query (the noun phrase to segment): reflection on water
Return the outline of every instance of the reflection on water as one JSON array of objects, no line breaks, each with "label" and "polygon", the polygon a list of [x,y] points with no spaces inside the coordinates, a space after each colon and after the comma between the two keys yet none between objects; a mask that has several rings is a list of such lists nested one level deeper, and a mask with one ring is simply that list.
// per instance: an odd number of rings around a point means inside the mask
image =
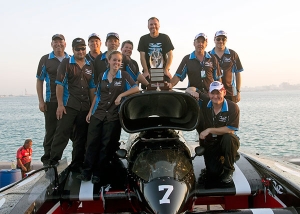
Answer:
[{"label": "reflection on water", "polygon": [[[300,129],[298,125],[298,121],[300,114],[298,110],[300,101],[300,95],[298,91],[267,91],[263,92],[242,92],[242,100],[239,104],[241,113],[240,120],[240,130],[238,133],[241,143],[241,149],[275,157],[297,157],[300,150]],[[23,145],[25,138],[33,138],[33,159],[38,161],[43,153],[44,120],[43,115],[38,108],[38,98],[34,96],[32,97],[10,97],[0,98],[0,144],[1,148],[0,153],[0,160],[3,161],[15,160],[15,153],[19,146]],[[188,142],[194,142],[196,134],[194,130],[190,132],[184,132],[184,135]],[[63,155],[70,159],[72,147],[70,141]],[[127,133],[122,132],[121,140],[126,141],[128,137]]]}]

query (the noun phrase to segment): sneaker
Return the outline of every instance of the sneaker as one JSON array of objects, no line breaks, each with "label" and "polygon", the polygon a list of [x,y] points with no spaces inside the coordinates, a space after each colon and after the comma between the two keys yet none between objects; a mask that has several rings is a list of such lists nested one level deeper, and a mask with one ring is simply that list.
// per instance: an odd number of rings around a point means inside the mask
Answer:
[{"label": "sneaker", "polygon": [[78,175],[77,174],[76,178],[83,181],[90,181],[91,179],[91,178],[82,173]]},{"label": "sneaker", "polygon": [[95,184],[100,182],[100,178],[97,176],[93,176],[92,179],[92,183]]},{"label": "sneaker", "polygon": [[221,184],[229,184],[233,182],[233,171],[231,170],[224,170],[224,172],[221,176],[220,180]]}]

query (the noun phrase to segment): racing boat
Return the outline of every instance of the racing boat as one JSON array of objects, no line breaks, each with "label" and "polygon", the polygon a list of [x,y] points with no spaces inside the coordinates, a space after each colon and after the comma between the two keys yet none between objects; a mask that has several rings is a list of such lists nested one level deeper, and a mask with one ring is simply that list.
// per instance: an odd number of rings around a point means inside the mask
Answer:
[{"label": "racing boat", "polygon": [[[194,98],[187,94],[174,91],[148,91],[128,97],[120,106],[120,119],[123,129],[131,135],[116,153],[118,158],[112,159],[100,179],[100,183],[95,185],[89,181],[85,182],[76,178],[78,172],[71,172],[65,159],[61,160],[58,166],[52,166],[38,170],[21,181],[0,189],[0,213],[53,213],[57,214],[70,213],[157,213],[161,214],[190,213],[253,213],[300,213],[300,167],[296,165],[282,161],[275,161],[262,158],[258,155],[254,155],[241,152],[236,159],[233,177],[233,185],[224,187],[213,183],[207,186],[208,181],[205,175],[205,166],[203,156],[204,149],[196,144],[192,144],[185,141],[182,131],[191,131],[195,129],[199,121],[199,109],[198,104]],[[211,205],[219,205],[218,210],[210,210]],[[197,208],[205,206],[205,211]]]}]

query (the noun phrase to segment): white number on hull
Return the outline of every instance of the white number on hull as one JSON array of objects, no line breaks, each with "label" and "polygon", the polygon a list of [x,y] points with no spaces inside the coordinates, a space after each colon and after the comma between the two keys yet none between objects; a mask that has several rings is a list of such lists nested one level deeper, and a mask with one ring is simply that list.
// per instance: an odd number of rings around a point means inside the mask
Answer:
[{"label": "white number on hull", "polygon": [[170,199],[168,199],[168,198],[172,192],[173,190],[173,186],[169,185],[161,185],[157,188],[159,188],[159,191],[163,191],[164,189],[168,189],[167,190],[162,199],[158,201],[161,203],[159,204],[170,203]]}]

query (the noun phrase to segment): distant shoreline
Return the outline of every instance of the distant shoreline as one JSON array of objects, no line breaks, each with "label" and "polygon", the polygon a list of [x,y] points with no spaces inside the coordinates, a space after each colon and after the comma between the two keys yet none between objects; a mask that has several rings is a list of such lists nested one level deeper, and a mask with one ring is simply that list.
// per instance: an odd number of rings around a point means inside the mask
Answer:
[{"label": "distant shoreline", "polygon": [[[254,87],[245,87],[240,90],[243,92],[259,92],[276,91],[293,91],[300,90],[300,84],[295,86],[294,86],[290,88],[283,88],[276,86],[277,87],[272,86],[268,86]],[[29,95],[0,95],[0,98],[19,97],[37,97],[37,94],[33,94]]]}]

